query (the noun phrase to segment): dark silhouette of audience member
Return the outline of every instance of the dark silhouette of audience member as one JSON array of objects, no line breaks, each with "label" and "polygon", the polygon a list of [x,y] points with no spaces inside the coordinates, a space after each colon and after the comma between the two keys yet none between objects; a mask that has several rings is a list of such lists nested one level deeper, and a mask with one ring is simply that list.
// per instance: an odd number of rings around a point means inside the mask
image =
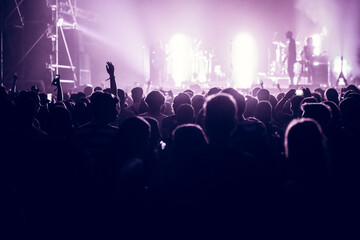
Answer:
[{"label": "dark silhouette of audience member", "polygon": [[258,103],[258,101],[257,99],[250,96],[246,96],[246,105],[244,115],[245,118],[254,117],[255,117],[256,108]]},{"label": "dark silhouette of audience member", "polygon": [[203,147],[207,144],[207,140],[205,134],[200,126],[193,124],[184,124],[179,126],[173,131],[172,138],[173,138],[172,145],[172,151],[174,151],[177,153],[181,153],[190,149],[196,148]]},{"label": "dark silhouette of audience member", "polygon": [[[172,131],[179,125],[182,124],[179,120],[183,121],[184,120],[186,121],[183,123],[192,123],[184,119],[185,116],[186,118],[186,113],[184,117],[184,113],[183,111],[181,115],[177,114],[178,107],[183,104],[191,104],[190,96],[184,93],[180,93],[174,98],[172,107],[175,114],[169,116],[163,119],[161,127],[162,131],[162,135],[164,138],[165,142],[170,142],[171,136]],[[192,116],[193,120],[194,116]]]},{"label": "dark silhouette of audience member", "polygon": [[332,88],[330,88],[325,91],[326,100],[334,102],[337,105],[339,105],[339,95],[336,89]]},{"label": "dark silhouette of audience member", "polygon": [[301,106],[306,103],[319,103],[315,97],[305,97],[307,98],[303,98],[300,104],[300,106]]},{"label": "dark silhouette of audience member", "polygon": [[289,236],[303,237],[309,234],[318,238],[327,238],[331,236],[331,232],[328,225],[332,223],[331,216],[327,209],[332,205],[330,191],[331,185],[329,179],[328,158],[326,142],[320,126],[315,120],[303,118],[292,121],[287,128],[285,136],[285,150],[289,168],[290,180],[284,185],[286,196],[285,213],[289,221],[291,218],[291,224],[286,224],[286,231]]},{"label": "dark silhouette of audience member", "polygon": [[86,86],[84,89],[84,93],[86,97],[90,97],[93,92],[94,92],[92,87],[90,86]]},{"label": "dark silhouette of audience member", "polygon": [[343,117],[347,124],[358,124],[360,120],[360,101],[359,101],[354,98],[347,98],[343,100],[340,103],[339,107]]},{"label": "dark silhouette of audience member", "polygon": [[130,108],[130,110],[134,112],[136,115],[140,114],[139,110],[141,102],[143,98],[143,89],[140,87],[136,87],[131,90],[131,95],[133,99],[133,104]]},{"label": "dark silhouette of audience member", "polygon": [[237,113],[237,107],[236,103],[234,99],[231,95],[225,94],[218,94],[213,97],[207,100],[205,104],[204,110],[205,120],[205,131],[210,143],[224,145],[228,145],[230,142],[230,136],[236,125]]},{"label": "dark silhouette of audience member", "polygon": [[221,91],[222,93],[226,93],[230,95],[235,99],[237,106],[237,113],[238,113],[237,117],[238,121],[243,121],[245,120],[244,115],[244,113],[246,105],[245,97],[236,90],[233,88],[226,88]]},{"label": "dark silhouette of audience member", "polygon": [[221,89],[217,87],[214,87],[210,89],[209,90],[206,95],[206,97],[219,93],[221,90]]},{"label": "dark silhouette of audience member", "polygon": [[270,99],[270,94],[269,90],[265,89],[260,89],[257,93],[257,97],[259,101],[269,101]]},{"label": "dark silhouette of audience member", "polygon": [[101,162],[106,150],[111,142],[118,129],[115,127],[110,125],[111,122],[115,121],[118,113],[117,108],[118,103],[118,99],[112,95],[108,93],[98,92],[94,92],[90,98],[90,107],[93,113],[93,117],[91,121],[80,127],[75,131],[74,143],[85,151],[89,158],[90,163],[92,171],[96,171],[96,165]]},{"label": "dark silhouette of audience member", "polygon": [[142,114],[140,114],[140,116],[145,117],[151,117],[157,120],[159,124],[159,126],[162,126],[162,120],[167,116],[161,113],[161,108],[164,104],[165,102],[165,98],[163,94],[159,91],[155,91],[157,90],[150,92],[145,99],[146,104],[147,102],[148,107],[148,111]]},{"label": "dark silhouette of audience member", "polygon": [[311,96],[317,100],[317,102],[322,102],[322,97],[320,93],[314,92],[310,94],[312,95]]},{"label": "dark silhouette of audience member", "polygon": [[56,138],[67,140],[71,140],[71,139],[73,135],[73,128],[72,119],[70,111],[66,108],[61,106],[52,106],[54,107],[50,108],[48,119],[48,132],[49,136]]},{"label": "dark silhouette of audience member", "polygon": [[186,89],[183,93],[187,94],[187,96],[188,94],[191,99],[195,94],[194,91],[190,89]]},{"label": "dark silhouette of audience member", "polygon": [[301,106],[303,112],[302,117],[306,118],[310,118],[316,120],[316,121],[321,127],[325,133],[327,132],[327,128],[329,123],[330,123],[331,117],[331,108],[326,105],[322,103],[306,103]]},{"label": "dark silhouette of audience member", "polygon": [[257,106],[256,111],[255,117],[259,120],[263,122],[264,124],[269,123],[272,121],[272,107],[270,103],[266,101],[260,101]]},{"label": "dark silhouette of audience member", "polygon": [[203,109],[203,106],[205,102],[205,97],[201,95],[197,94],[198,95],[193,96],[191,100],[191,105],[193,106],[195,114],[195,118],[197,118],[199,116],[199,112]]},{"label": "dark silhouette of audience member", "polygon": [[120,102],[120,113],[118,114],[117,123],[114,125],[120,126],[128,118],[136,116],[136,114],[132,111],[128,109],[126,102],[128,98],[127,95],[124,90],[120,89],[118,89],[118,95]]}]

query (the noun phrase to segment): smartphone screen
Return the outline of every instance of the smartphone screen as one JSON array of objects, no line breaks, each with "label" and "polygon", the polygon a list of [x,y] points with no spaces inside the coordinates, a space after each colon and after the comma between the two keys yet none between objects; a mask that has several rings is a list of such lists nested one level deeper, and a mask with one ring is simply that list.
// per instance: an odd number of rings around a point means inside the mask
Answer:
[{"label": "smartphone screen", "polygon": [[303,90],[299,89],[297,90],[296,90],[295,94],[299,96],[302,96],[303,94]]},{"label": "smartphone screen", "polygon": [[47,98],[51,103],[52,99],[52,93],[48,93],[47,96]]}]

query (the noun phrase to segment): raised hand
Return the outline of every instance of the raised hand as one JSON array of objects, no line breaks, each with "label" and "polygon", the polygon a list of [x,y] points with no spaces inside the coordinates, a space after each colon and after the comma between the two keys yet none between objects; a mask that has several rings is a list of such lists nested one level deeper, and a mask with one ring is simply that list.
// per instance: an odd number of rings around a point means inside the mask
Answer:
[{"label": "raised hand", "polygon": [[106,62],[106,69],[108,73],[110,76],[111,77],[115,76],[114,75],[114,64],[113,66],[112,62]]},{"label": "raised hand", "polygon": [[309,88],[303,88],[304,95],[302,96],[307,97],[311,97],[311,95],[312,97],[311,92]]}]

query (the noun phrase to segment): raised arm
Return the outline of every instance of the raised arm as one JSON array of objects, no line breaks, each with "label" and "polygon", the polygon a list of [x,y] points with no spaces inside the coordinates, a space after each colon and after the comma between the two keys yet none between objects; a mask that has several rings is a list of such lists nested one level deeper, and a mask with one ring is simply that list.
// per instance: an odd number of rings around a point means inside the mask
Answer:
[{"label": "raised arm", "polygon": [[106,64],[106,69],[109,75],[110,81],[110,85],[111,93],[115,95],[116,97],[117,95],[117,88],[115,79],[114,70],[114,65],[110,62],[106,62],[107,66]]},{"label": "raised arm", "polygon": [[294,96],[295,92],[295,89],[290,89],[285,95],[277,104],[274,112],[277,119],[281,119],[284,115],[287,115],[283,112],[283,108],[285,104],[290,98]]},{"label": "raised arm", "polygon": [[56,102],[57,101],[63,101],[63,93],[60,79],[60,75],[56,75],[54,79],[53,80],[52,85],[55,86],[56,86],[57,94]]}]

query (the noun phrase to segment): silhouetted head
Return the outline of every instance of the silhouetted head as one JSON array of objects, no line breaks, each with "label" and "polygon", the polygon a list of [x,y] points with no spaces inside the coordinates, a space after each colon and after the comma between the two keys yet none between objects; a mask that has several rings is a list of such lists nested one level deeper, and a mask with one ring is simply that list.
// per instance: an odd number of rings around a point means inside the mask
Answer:
[{"label": "silhouetted head", "polygon": [[291,39],[293,35],[294,34],[290,31],[287,31],[286,33],[286,37],[287,39]]},{"label": "silhouetted head", "polygon": [[78,99],[85,98],[87,97],[84,92],[79,92],[78,91],[77,96]]},{"label": "silhouetted head", "polygon": [[143,97],[143,89],[140,87],[136,87],[131,90],[131,95],[133,99],[134,103],[136,103],[140,102]]},{"label": "silhouetted head", "polygon": [[317,88],[313,91],[316,93],[319,93],[321,97],[321,102],[324,98],[325,91],[321,88]]},{"label": "silhouetted head", "polygon": [[252,95],[253,97],[257,97],[257,95],[258,91],[262,88],[259,87],[255,87],[252,91]]},{"label": "silhouetted head", "polygon": [[16,97],[14,102],[15,108],[14,106],[15,119],[17,122],[22,124],[23,125],[31,126],[33,122],[34,118],[38,111],[40,106],[40,99],[37,93],[30,91],[32,92],[22,91],[24,92],[20,92],[19,96]]},{"label": "silhouetted head", "polygon": [[293,96],[290,100],[290,104],[291,104],[290,108],[292,112],[296,115],[300,114],[301,101],[305,98],[301,96]]},{"label": "silhouetted head", "polygon": [[205,102],[205,97],[201,95],[195,95],[191,100],[191,105],[193,106],[195,114],[197,115],[203,107],[203,106]]},{"label": "silhouetted head", "polygon": [[339,107],[343,117],[348,123],[354,123],[360,121],[360,101],[354,98],[347,98],[343,100],[340,103]]},{"label": "silhouetted head", "polygon": [[306,103],[301,106],[303,112],[302,117],[306,118],[310,118],[316,120],[324,130],[325,130],[329,123],[331,119],[331,108],[326,105],[322,103]]},{"label": "silhouetted head", "polygon": [[255,117],[256,109],[258,102],[258,100],[257,99],[250,96],[247,96],[246,103],[245,111],[244,114],[245,118],[254,117]]},{"label": "silhouetted head", "polygon": [[329,106],[331,110],[331,115],[332,119],[336,124],[340,118],[340,110],[339,108],[334,102],[330,101],[324,101],[323,103],[328,106]]},{"label": "silhouetted head", "polygon": [[270,92],[266,89],[260,89],[257,94],[257,97],[259,101],[269,101],[270,99]]},{"label": "silhouetted head", "polygon": [[117,89],[117,91],[118,97],[120,101],[120,106],[123,107],[121,108],[126,107],[127,94],[126,93],[123,89]]},{"label": "silhouetted head", "polygon": [[162,106],[165,102],[165,98],[163,94],[159,91],[156,90],[152,91],[147,95],[147,96],[145,100],[148,106],[150,111],[155,112],[160,112],[160,110]]},{"label": "silhouetted head", "polygon": [[260,101],[257,106],[256,111],[255,117],[259,120],[263,122],[264,123],[270,123],[272,118],[272,108],[271,104],[267,101]]},{"label": "silhouetted head", "polygon": [[179,124],[195,123],[195,115],[193,107],[189,104],[181,104],[177,109],[176,114],[175,112],[175,117],[178,123]]},{"label": "silhouetted head", "polygon": [[307,97],[303,99],[302,100],[300,104],[301,105],[302,105],[306,103],[318,103],[318,102],[315,97]]},{"label": "silhouetted head", "polygon": [[173,109],[176,115],[177,109],[181,104],[191,104],[191,101],[189,95],[185,93],[180,93],[174,98],[173,103]]},{"label": "silhouetted head", "polygon": [[230,137],[231,133],[234,128],[236,124],[237,108],[234,98],[230,95],[224,93],[220,93],[215,95],[208,98],[205,104],[205,109],[204,113],[205,119],[205,125],[206,133],[208,137],[210,142],[216,142],[218,141],[223,144],[227,144],[226,140],[227,141]]},{"label": "silhouetted head", "polygon": [[316,92],[312,92],[314,93],[311,93],[311,96],[315,98],[317,102],[321,102],[322,101],[322,97],[320,93]]},{"label": "silhouetted head", "polygon": [[151,117],[146,117],[144,118],[150,125],[151,132],[150,137],[150,142],[152,147],[154,148],[158,146],[160,146],[159,145],[161,138],[161,134],[158,122],[157,120]]},{"label": "silhouetted head", "polygon": [[317,176],[321,172],[326,172],[326,153],[325,138],[323,134],[320,126],[315,120],[306,118],[293,120],[288,126],[286,130],[285,137],[285,148],[286,156],[288,160],[294,168],[294,173],[298,176],[310,176],[308,175]]},{"label": "silhouetted head", "polygon": [[237,104],[238,118],[241,119],[243,118],[243,115],[245,110],[246,104],[245,97],[235,89],[233,88],[227,88],[223,90],[220,92],[225,93],[231,95],[235,100]]},{"label": "silhouetted head", "polygon": [[71,135],[73,127],[72,122],[71,114],[69,110],[67,108],[60,106],[55,106],[51,108],[50,107],[48,118],[48,134],[52,136],[59,137],[68,137]]},{"label": "silhouetted head", "polygon": [[276,97],[276,98],[279,102],[285,95],[285,93],[281,93],[283,92],[279,93]]},{"label": "silhouetted head", "polygon": [[360,101],[360,94],[353,91],[351,92],[348,94],[347,94],[345,98],[353,98],[359,101]]},{"label": "silhouetted head", "polygon": [[118,99],[112,95],[107,93],[99,92],[95,92],[91,95],[90,100],[90,104],[93,114],[94,119],[96,122],[103,123],[109,123],[115,120],[117,116],[118,112],[116,107],[118,103]]},{"label": "silhouetted head", "polygon": [[332,88],[330,88],[325,91],[325,96],[328,101],[332,101],[333,102],[337,105],[339,104],[339,95],[336,89]]},{"label": "silhouetted head", "polygon": [[188,95],[189,95],[189,96],[191,99],[194,95],[195,94],[193,90],[189,89],[188,89],[183,92]]},{"label": "silhouetted head", "polygon": [[206,95],[207,97],[218,93],[222,90],[221,89],[217,87],[214,87],[210,89]]},{"label": "silhouetted head", "polygon": [[86,86],[84,89],[84,93],[86,96],[87,97],[91,96],[91,95],[93,92],[93,88],[90,86]]},{"label": "silhouetted head", "polygon": [[98,91],[102,91],[102,88],[98,86],[94,88],[94,92]]},{"label": "silhouetted head", "polygon": [[141,157],[150,146],[150,138],[151,130],[149,123],[144,119],[140,117],[131,117],[124,121],[120,127],[118,132],[115,138],[115,142],[122,151],[120,152],[125,158],[130,157]]},{"label": "silhouetted head", "polygon": [[199,125],[191,124],[184,124],[186,125],[181,125],[179,126],[173,131],[172,136],[172,148],[176,151],[182,152],[182,151],[194,148],[196,148],[204,146],[207,144],[207,140],[205,135],[202,129]]},{"label": "silhouetted head", "polygon": [[357,93],[360,93],[360,91],[355,85],[351,84],[348,86],[347,87],[348,92],[350,90],[351,90]]},{"label": "silhouetted head", "polygon": [[273,109],[275,108],[278,102],[277,98],[273,95],[270,95],[270,97],[269,101]]}]

